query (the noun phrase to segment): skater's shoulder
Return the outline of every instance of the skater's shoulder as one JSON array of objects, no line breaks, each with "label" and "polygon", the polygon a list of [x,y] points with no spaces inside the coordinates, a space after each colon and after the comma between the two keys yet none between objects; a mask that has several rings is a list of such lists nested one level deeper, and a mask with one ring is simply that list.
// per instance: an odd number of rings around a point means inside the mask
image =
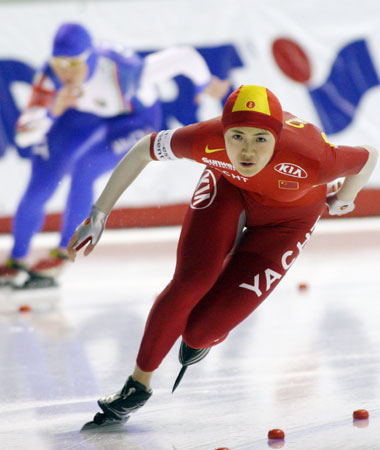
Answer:
[{"label": "skater's shoulder", "polygon": [[328,141],[327,137],[319,127],[306,120],[284,111],[284,125],[278,142],[276,147],[278,151],[291,154],[296,154],[310,160],[319,160],[326,150],[329,149],[331,144]]}]

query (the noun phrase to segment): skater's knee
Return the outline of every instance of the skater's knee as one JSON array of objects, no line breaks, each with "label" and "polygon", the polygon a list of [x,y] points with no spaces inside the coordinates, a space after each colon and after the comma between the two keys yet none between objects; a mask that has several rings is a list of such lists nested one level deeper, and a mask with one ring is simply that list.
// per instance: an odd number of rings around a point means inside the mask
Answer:
[{"label": "skater's knee", "polygon": [[185,329],[183,333],[183,339],[187,345],[191,347],[196,349],[205,348],[209,347],[213,345],[213,339],[208,332],[207,327],[202,326],[197,326],[193,324],[189,324]]},{"label": "skater's knee", "polygon": [[186,328],[185,332],[184,332],[182,337],[186,344],[191,347],[197,349],[204,348],[208,348],[217,345],[226,339],[228,335],[228,333],[216,338],[217,334],[211,334],[206,332],[208,331],[203,331],[203,333],[196,332],[190,328]]},{"label": "skater's knee", "polygon": [[57,186],[42,183],[38,187],[34,186],[28,189],[25,193],[20,203],[20,204],[29,206],[33,205],[36,206],[45,204],[49,200],[56,190]]},{"label": "skater's knee", "polygon": [[210,321],[210,316],[199,314],[195,309],[189,317],[182,337],[186,344],[193,348],[207,348],[218,344],[224,340],[228,335],[230,329],[218,322],[214,316]]}]

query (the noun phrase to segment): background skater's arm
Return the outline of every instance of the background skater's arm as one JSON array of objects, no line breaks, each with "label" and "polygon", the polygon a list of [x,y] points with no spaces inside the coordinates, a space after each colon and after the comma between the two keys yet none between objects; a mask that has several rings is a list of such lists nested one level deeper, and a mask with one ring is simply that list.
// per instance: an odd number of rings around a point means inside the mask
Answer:
[{"label": "background skater's arm", "polygon": [[19,118],[17,122],[15,140],[18,146],[22,148],[42,142],[44,138],[51,128],[57,118],[61,116],[68,108],[76,108],[78,99],[82,95],[80,86],[72,84],[65,85],[57,91],[52,82],[46,75],[40,74],[37,79],[32,88],[32,93],[28,105]]},{"label": "background skater's arm", "polygon": [[44,137],[51,127],[53,122],[53,118],[49,117],[48,110],[54,99],[55,93],[55,88],[51,80],[42,72],[41,72],[36,75],[33,85],[30,98],[27,106],[18,119],[16,126],[15,140],[17,144],[21,148],[36,144],[42,141]]},{"label": "background skater's arm", "polygon": [[114,205],[121,195],[133,182],[141,172],[152,159],[150,155],[150,134],[140,140],[124,157],[117,166],[113,172],[109,180],[100,196],[94,205],[90,216],[79,226],[69,242],[67,247],[69,258],[72,262],[75,259],[76,251],[88,244],[84,251],[86,257],[93,249],[99,240],[104,229],[107,218]]},{"label": "background skater's arm", "polygon": [[369,179],[376,165],[378,154],[376,148],[368,145],[360,147],[365,148],[369,153],[368,160],[358,174],[346,177],[340,189],[336,193],[329,195],[326,202],[329,210],[329,215],[340,215],[347,214],[355,209],[354,201],[358,193],[365,185]]}]

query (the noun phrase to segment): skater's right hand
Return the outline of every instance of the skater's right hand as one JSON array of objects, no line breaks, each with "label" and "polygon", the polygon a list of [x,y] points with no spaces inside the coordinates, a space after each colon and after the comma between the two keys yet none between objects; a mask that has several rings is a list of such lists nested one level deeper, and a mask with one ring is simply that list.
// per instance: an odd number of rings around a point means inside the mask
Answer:
[{"label": "skater's right hand", "polygon": [[84,251],[84,255],[86,256],[91,253],[93,249],[98,242],[104,230],[108,215],[93,206],[90,216],[80,225],[77,228],[74,234],[70,240],[67,247],[68,255],[70,260],[74,261],[76,256],[76,252],[88,244]]},{"label": "skater's right hand", "polygon": [[327,196],[326,200],[326,204],[328,208],[328,211],[330,215],[336,215],[340,216],[352,212],[355,208],[355,203],[352,201],[342,201],[337,198],[337,194],[336,193],[332,193]]},{"label": "skater's right hand", "polygon": [[54,117],[58,117],[64,114],[68,108],[72,108],[77,109],[78,98],[82,95],[82,90],[80,86],[68,84],[63,86],[58,92],[55,98],[51,107],[50,112]]}]

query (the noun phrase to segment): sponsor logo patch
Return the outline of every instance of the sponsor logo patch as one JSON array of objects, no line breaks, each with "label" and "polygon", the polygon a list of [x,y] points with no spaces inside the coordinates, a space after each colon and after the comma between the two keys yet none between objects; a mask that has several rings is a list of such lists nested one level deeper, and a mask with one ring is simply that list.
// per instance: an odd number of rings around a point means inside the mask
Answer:
[{"label": "sponsor logo patch", "polygon": [[213,166],[217,168],[226,169],[233,171],[235,171],[236,170],[234,166],[232,164],[216,160],[211,160],[207,158],[203,157],[202,160],[203,163]]},{"label": "sponsor logo patch", "polygon": [[275,171],[282,174],[297,178],[307,178],[308,176],[306,170],[299,166],[295,164],[291,163],[278,163],[274,168]]},{"label": "sponsor logo patch", "polygon": [[201,178],[196,188],[190,203],[190,207],[193,209],[204,209],[210,206],[213,202],[217,193],[216,180],[214,173],[210,170],[206,169]]},{"label": "sponsor logo patch", "polygon": [[225,151],[225,148],[210,149],[209,150],[208,145],[206,145],[205,150],[206,153],[212,153],[221,151]]}]

